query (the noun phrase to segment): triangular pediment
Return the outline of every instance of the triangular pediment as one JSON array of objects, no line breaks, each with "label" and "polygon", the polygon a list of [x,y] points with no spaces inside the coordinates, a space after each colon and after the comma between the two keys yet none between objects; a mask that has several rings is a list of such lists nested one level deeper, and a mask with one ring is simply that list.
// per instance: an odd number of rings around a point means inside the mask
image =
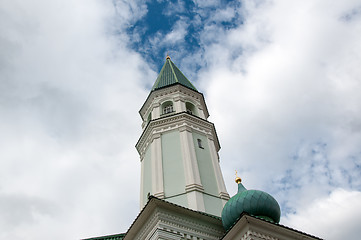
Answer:
[{"label": "triangular pediment", "polygon": [[125,235],[124,240],[151,239],[168,239],[172,240],[189,239],[199,239],[218,240],[224,233],[223,227],[220,218],[209,214],[189,209],[151,196],[148,202],[131,226]]}]

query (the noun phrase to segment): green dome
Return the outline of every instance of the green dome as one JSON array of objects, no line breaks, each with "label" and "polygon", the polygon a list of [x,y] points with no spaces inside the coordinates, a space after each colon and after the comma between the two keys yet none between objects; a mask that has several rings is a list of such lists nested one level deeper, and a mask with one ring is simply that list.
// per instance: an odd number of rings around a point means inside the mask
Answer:
[{"label": "green dome", "polygon": [[279,224],[280,218],[280,208],[276,200],[272,196],[265,192],[256,190],[248,190],[241,184],[243,183],[238,183],[238,193],[229,200],[225,205],[222,211],[222,222],[225,229],[227,230],[232,227],[235,222],[240,216],[244,212]]}]

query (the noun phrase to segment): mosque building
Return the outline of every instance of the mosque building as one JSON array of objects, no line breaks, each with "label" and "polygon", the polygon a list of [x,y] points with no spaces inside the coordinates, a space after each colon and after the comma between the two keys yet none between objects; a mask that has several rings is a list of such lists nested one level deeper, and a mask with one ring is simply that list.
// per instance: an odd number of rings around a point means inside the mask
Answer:
[{"label": "mosque building", "polygon": [[139,112],[143,121],[142,126],[143,131],[135,147],[140,154],[141,171],[140,212],[132,224],[125,233],[90,238],[86,240],[180,240],[184,239],[201,240],[246,240],[255,239],[259,240],[294,239],[321,239],[319,238],[279,224],[281,214],[279,205],[273,197],[265,192],[257,190],[248,190],[243,186],[241,178],[237,177],[238,191],[231,199],[227,192],[220,167],[218,153],[220,146],[214,124],[208,121],[209,113],[203,96],[167,56],[166,60],[145,102]]}]

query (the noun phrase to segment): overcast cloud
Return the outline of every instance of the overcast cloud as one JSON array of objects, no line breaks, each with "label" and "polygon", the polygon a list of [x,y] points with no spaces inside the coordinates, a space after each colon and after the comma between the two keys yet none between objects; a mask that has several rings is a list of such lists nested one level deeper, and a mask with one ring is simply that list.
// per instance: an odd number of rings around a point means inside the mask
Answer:
[{"label": "overcast cloud", "polygon": [[113,6],[111,2],[95,1],[14,1],[2,2],[0,6],[1,43],[0,136],[0,238],[29,239],[75,239],[121,231],[127,228],[138,212],[138,192],[133,190],[139,188],[139,170],[138,155],[133,147],[141,131],[140,126],[141,122],[137,112],[148,92],[145,88],[156,76],[138,54],[126,47],[128,39],[125,33],[114,35],[114,29],[120,29],[134,21],[133,11],[135,6],[137,12],[144,11],[136,5],[122,3],[121,10]]},{"label": "overcast cloud", "polygon": [[[132,44],[141,40],[146,28],[137,28],[131,33],[126,30],[149,13],[144,1],[56,0],[33,0],[29,1],[13,0],[0,2],[0,239],[77,239],[126,231],[139,212],[139,188],[140,170],[139,157],[134,146],[141,133],[141,120],[138,112],[147,96],[159,70],[153,63],[146,60],[145,52],[155,52],[158,46],[169,48],[172,59],[206,97],[206,102],[221,143],[221,165],[229,194],[235,195],[234,170],[238,170],[246,188],[263,190],[272,194],[280,204],[283,211],[280,223],[327,239],[358,239],[358,223],[361,222],[361,67],[361,4],[356,0],[336,1],[249,1],[225,3],[221,1],[194,1],[192,18],[183,15],[166,31],[158,31],[140,48],[134,48]],[[188,48],[184,42],[190,32],[197,41],[197,48]],[[187,6],[180,1],[173,3],[174,15],[187,10]]]}]

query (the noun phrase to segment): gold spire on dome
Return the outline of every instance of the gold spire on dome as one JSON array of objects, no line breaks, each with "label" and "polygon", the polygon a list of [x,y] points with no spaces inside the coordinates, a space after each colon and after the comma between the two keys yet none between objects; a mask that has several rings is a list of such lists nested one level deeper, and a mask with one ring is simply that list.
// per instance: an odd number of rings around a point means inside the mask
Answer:
[{"label": "gold spire on dome", "polygon": [[242,180],[239,176],[238,178],[237,171],[237,170],[234,171],[236,172],[235,175],[236,175],[235,182],[238,184],[242,182]]},{"label": "gold spire on dome", "polygon": [[167,57],[165,58],[170,60],[171,59],[167,51]]}]

